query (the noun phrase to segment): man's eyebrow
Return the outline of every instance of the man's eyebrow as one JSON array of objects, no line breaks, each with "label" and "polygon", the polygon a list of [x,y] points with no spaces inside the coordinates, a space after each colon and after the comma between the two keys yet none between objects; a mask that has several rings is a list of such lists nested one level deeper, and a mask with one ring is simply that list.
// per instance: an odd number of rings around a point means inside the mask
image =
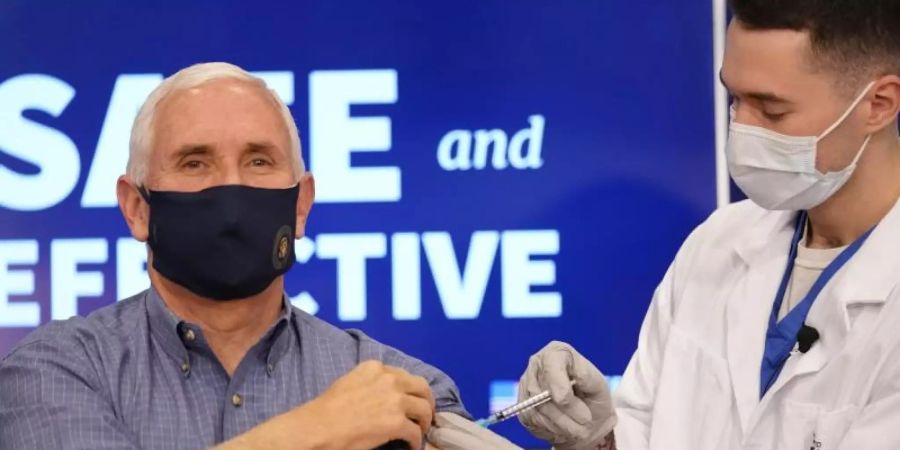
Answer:
[{"label": "man's eyebrow", "polygon": [[177,151],[173,154],[171,158],[177,160],[183,159],[188,156],[197,155],[204,155],[212,153],[212,146],[207,144],[186,144],[179,147]]},{"label": "man's eyebrow", "polygon": [[[770,92],[743,92],[742,95],[749,98],[762,102],[788,104],[792,104],[793,102]],[[731,95],[735,94],[733,92],[725,81],[721,69],[719,72],[719,79],[723,86],[725,86]]]},{"label": "man's eyebrow", "polygon": [[246,151],[270,151],[275,149],[278,147],[270,141],[250,141],[245,146]]}]

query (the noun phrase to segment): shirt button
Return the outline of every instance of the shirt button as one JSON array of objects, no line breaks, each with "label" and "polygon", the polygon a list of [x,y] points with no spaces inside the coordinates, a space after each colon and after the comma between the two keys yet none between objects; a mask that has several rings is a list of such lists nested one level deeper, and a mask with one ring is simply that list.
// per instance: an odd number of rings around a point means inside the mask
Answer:
[{"label": "shirt button", "polygon": [[197,337],[192,329],[187,329],[184,334],[184,340],[189,343],[193,343]]},{"label": "shirt button", "polygon": [[238,407],[242,406],[242,400],[241,396],[237,393],[234,393],[232,397],[232,402],[233,406]]},{"label": "shirt button", "polygon": [[184,361],[181,366],[181,369],[184,374],[188,374],[190,370],[190,364],[186,361]]}]

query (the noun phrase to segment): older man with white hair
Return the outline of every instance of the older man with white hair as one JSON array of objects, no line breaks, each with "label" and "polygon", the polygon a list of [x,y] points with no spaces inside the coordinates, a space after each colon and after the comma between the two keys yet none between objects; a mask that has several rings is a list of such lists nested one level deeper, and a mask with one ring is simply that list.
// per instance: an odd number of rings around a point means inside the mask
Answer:
[{"label": "older man with white hair", "polygon": [[284,275],[294,263],[293,239],[302,237],[314,197],[314,182],[303,166],[297,129],[288,109],[262,81],[230,63],[192,65],[167,79],[149,96],[134,122],[127,173],[117,180],[119,206],[134,238],[148,244],[149,290],[88,315],[45,325],[24,339],[0,364],[0,449],[17,449],[234,448],[367,450],[391,443],[419,448],[437,413],[453,422],[444,429],[465,439],[471,438],[466,414],[453,381],[438,370],[355,331],[340,330],[291,306],[284,294]]}]

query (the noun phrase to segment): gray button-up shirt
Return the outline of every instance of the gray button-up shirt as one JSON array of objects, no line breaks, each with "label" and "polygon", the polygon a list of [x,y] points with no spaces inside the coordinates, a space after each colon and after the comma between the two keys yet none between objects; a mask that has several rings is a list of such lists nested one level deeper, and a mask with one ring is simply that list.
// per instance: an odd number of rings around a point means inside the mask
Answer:
[{"label": "gray button-up shirt", "polygon": [[[176,318],[152,289],[88,315],[45,325],[28,336],[0,363],[0,449],[198,449],[213,446],[245,432],[272,417],[312,400],[360,362],[375,359],[426,378],[430,383],[438,409],[467,416],[453,381],[439,370],[353,330],[342,331],[295,308],[285,299],[284,312],[276,324],[251,348],[230,378],[209,348],[200,327]],[[298,436],[304,433],[301,425],[296,431]]]}]

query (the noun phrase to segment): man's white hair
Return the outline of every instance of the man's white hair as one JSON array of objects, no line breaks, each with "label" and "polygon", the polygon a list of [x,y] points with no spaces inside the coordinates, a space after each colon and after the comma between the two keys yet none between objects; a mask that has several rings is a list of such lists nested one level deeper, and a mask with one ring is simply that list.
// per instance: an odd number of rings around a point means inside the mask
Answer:
[{"label": "man's white hair", "polygon": [[131,132],[129,154],[126,173],[133,183],[142,187],[146,180],[154,137],[154,129],[158,104],[168,95],[178,91],[194,88],[211,81],[219,79],[236,79],[256,84],[270,94],[279,107],[290,137],[291,145],[290,156],[296,180],[306,171],[302,158],[298,130],[290,111],[274,90],[269,89],[263,80],[235,65],[222,62],[212,62],[192,65],[179,71],[167,78],[151,92],[136,116]]}]

